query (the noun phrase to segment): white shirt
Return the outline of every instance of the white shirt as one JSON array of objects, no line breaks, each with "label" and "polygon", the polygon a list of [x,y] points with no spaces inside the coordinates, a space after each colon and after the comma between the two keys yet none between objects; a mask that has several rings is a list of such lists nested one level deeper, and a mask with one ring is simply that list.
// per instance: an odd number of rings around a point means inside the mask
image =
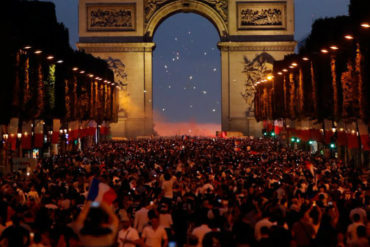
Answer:
[{"label": "white shirt", "polygon": [[164,180],[162,183],[162,189],[164,192],[164,197],[172,199],[173,197],[173,185],[176,180],[176,177],[172,177],[171,179],[167,181],[168,180]]},{"label": "white shirt", "polygon": [[135,244],[127,243],[124,244],[122,240],[123,239],[125,239],[133,241],[139,240],[139,235],[137,230],[131,227],[130,227],[126,229],[121,229],[118,234],[118,237],[117,242],[119,245],[119,247],[136,247],[136,245]]},{"label": "white shirt", "polygon": [[347,233],[349,237],[347,240],[347,244],[348,244],[352,241],[358,240],[357,229],[358,226],[363,226],[365,225],[361,222],[359,222],[357,223],[355,222],[351,224],[347,227]]},{"label": "white shirt", "polygon": [[274,225],[276,225],[277,224],[270,221],[268,220],[270,219],[265,218],[261,220],[256,223],[255,228],[255,237],[258,242],[261,238],[261,228],[264,227],[270,228],[271,227]]},{"label": "white shirt", "polygon": [[171,225],[173,225],[173,222],[171,214],[167,213],[168,214],[159,214],[159,222],[160,226],[162,226],[164,228],[171,228]]},{"label": "white shirt", "polygon": [[212,184],[208,183],[206,184],[204,184],[200,190],[200,193],[203,194],[208,193],[208,191],[209,191],[213,192],[214,190],[214,188]]},{"label": "white shirt", "polygon": [[205,224],[202,224],[202,225],[193,229],[192,234],[193,235],[197,237],[198,241],[197,247],[202,247],[202,243],[204,236],[208,233],[212,231],[211,228],[207,227],[209,226]]},{"label": "white shirt", "polygon": [[367,219],[367,215],[366,211],[362,208],[361,207],[357,207],[357,208],[351,210],[350,213],[350,218],[353,222],[353,215],[357,213],[360,217],[360,221],[363,223],[365,223]]},{"label": "white shirt", "polygon": [[146,244],[151,247],[162,247],[162,240],[167,240],[167,234],[165,230],[162,226],[158,226],[158,228],[154,231],[152,227],[153,226],[146,226],[143,231],[142,236],[145,240],[145,244]]},{"label": "white shirt", "polygon": [[149,221],[148,216],[148,212],[149,210],[147,208],[143,207],[135,213],[134,224],[134,228],[136,228],[140,234],[142,232],[144,227]]}]

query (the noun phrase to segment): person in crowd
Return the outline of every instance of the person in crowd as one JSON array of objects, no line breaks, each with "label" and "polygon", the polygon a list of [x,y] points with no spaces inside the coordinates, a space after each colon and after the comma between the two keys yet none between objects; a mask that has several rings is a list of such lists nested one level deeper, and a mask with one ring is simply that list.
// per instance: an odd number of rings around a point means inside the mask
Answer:
[{"label": "person in crowd", "polygon": [[152,210],[148,212],[148,216],[150,220],[150,225],[146,226],[143,231],[142,235],[142,239],[144,243],[144,247],[167,247],[168,245],[168,239],[167,234],[165,230],[162,226],[159,225],[159,215],[153,210]]},{"label": "person in crowd", "polygon": [[0,245],[5,247],[25,247],[29,246],[30,242],[30,232],[26,227],[22,226],[21,221],[21,219],[19,215],[16,214],[12,216],[11,221],[12,219],[12,224],[5,229],[2,233],[1,237],[0,238]]},{"label": "person in crowd", "polygon": [[362,221],[361,222],[361,217],[358,213],[354,213],[352,217],[353,223],[348,226],[347,231],[347,244],[349,244],[355,241],[357,241],[358,237],[357,233],[357,229],[360,225],[361,226],[365,227]]},{"label": "person in crowd", "polygon": [[203,245],[202,246],[203,239],[206,234],[213,231],[212,230],[209,226],[208,221],[209,221],[208,218],[207,218],[203,216],[203,218],[201,221],[201,225],[193,229],[192,234],[197,240],[197,247],[202,247]]},{"label": "person in crowd", "polygon": [[123,217],[122,216],[121,221],[122,228],[118,233],[118,238],[117,242],[119,247],[131,247],[140,246],[142,243],[139,236],[138,232],[135,228],[131,227],[131,223],[130,219],[127,215]]},{"label": "person in crowd", "polygon": [[107,246],[111,246],[114,244],[119,222],[118,217],[114,213],[111,207],[104,202],[94,202],[88,201],[83,208],[74,223],[74,229],[79,238],[84,246],[94,246],[98,247]]}]

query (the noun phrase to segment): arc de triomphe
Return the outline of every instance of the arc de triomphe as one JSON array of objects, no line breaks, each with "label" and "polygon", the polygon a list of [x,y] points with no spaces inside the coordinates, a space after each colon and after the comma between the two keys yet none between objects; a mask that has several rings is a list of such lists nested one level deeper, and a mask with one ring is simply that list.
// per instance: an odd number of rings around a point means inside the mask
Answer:
[{"label": "arc de triomphe", "polygon": [[111,124],[112,137],[130,137],[151,135],[153,131],[152,80],[152,53],[154,48],[153,37],[157,28],[167,17],[180,12],[189,12],[196,13],[205,17],[214,24],[220,35],[218,46],[221,51],[222,101],[222,131],[240,131],[247,135],[259,136],[261,132],[261,125],[255,121],[253,115],[254,99],[253,83],[272,71],[272,60],[281,59],[287,54],[294,52],[296,43],[294,39],[294,0],[155,0],[79,0],[79,39],[78,48],[108,61],[115,73],[115,80],[122,85],[119,94],[119,110],[118,123]]}]

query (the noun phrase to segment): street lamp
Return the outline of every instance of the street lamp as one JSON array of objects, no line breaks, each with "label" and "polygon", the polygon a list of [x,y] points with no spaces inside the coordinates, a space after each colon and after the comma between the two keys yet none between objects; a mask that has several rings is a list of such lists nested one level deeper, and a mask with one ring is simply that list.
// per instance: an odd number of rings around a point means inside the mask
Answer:
[{"label": "street lamp", "polygon": [[3,140],[7,141],[9,137],[9,135],[7,134],[3,134]]},{"label": "street lamp", "polygon": [[370,28],[370,23],[365,22],[361,24],[361,27],[366,29]]},{"label": "street lamp", "polygon": [[321,53],[326,54],[330,52],[326,49],[321,49]]},{"label": "street lamp", "polygon": [[348,34],[343,37],[348,40],[353,40],[354,38],[352,35]]}]

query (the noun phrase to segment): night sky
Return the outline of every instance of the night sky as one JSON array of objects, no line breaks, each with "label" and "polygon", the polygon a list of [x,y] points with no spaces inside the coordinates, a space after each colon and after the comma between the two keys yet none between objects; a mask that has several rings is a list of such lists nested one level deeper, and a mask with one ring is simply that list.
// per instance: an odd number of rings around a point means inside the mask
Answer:
[{"label": "night sky", "polygon": [[[189,13],[190,14],[177,14],[168,18],[160,25],[155,34],[154,39],[157,45],[153,55],[153,99],[156,121],[175,122],[210,123],[218,127],[221,121],[221,102],[221,94],[220,53],[216,46],[219,39],[218,33],[213,25],[206,19],[198,15]],[[347,14],[349,0],[296,0],[295,10],[296,14],[296,31],[295,40],[300,41],[310,33],[311,25],[315,19],[322,17],[328,17]],[[78,0],[52,0],[56,5],[56,9],[58,20],[66,25],[70,32],[70,41],[73,48],[78,40]]]}]

